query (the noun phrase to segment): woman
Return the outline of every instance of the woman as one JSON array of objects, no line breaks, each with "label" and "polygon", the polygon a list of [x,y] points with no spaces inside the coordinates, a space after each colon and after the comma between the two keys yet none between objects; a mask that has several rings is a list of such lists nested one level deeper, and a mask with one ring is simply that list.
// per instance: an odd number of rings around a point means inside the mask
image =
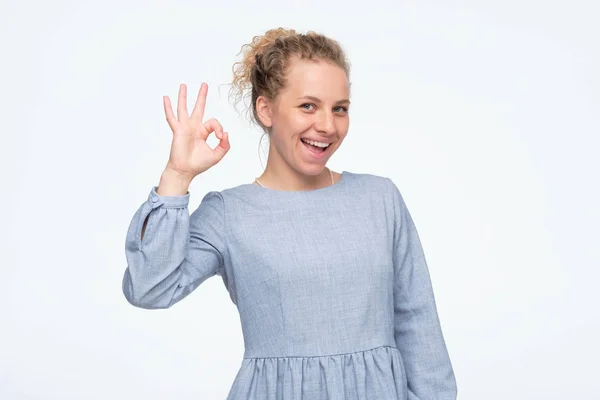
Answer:
[{"label": "woman", "polygon": [[[371,399],[456,399],[457,392],[455,378],[441,330],[426,262],[415,226],[397,187],[389,178],[348,172],[334,173],[325,164],[342,143],[349,127],[349,67],[339,43],[316,33],[301,34],[291,30],[274,29],[246,44],[243,61],[235,65],[233,82],[239,98],[250,92],[253,119],[263,128],[271,140],[265,172],[253,182],[206,195],[196,210],[188,216],[189,186],[193,178],[220,162],[230,148],[228,135],[214,118],[203,123],[207,86],[203,83],[191,115],[186,109],[186,85],[180,87],[176,117],[168,97],[164,98],[165,111],[173,136],[170,158],[158,184],[135,214],[128,231],[126,250],[128,265],[123,282],[123,291],[130,304],[148,309],[167,308],[181,300],[212,275],[220,275],[240,313],[245,346],[244,358],[227,399]],[[213,149],[206,144],[206,139],[213,132],[221,142]]]}]

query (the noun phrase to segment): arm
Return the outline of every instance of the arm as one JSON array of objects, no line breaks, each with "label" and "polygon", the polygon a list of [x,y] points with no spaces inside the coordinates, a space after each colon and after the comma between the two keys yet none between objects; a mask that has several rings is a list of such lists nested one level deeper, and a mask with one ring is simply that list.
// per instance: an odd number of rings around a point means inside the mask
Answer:
[{"label": "arm", "polygon": [[142,308],[151,309],[168,308],[184,298],[210,276],[223,274],[223,254],[225,250],[224,231],[224,213],[222,197],[217,192],[210,192],[203,199],[199,207],[190,216],[188,212],[189,192],[184,195],[159,196],[155,186],[146,200],[136,212],[129,226],[126,238],[126,252],[127,264],[122,283],[122,289],[126,298],[132,305]]},{"label": "arm", "polygon": [[421,243],[414,223],[398,188],[389,179],[394,207],[394,268],[395,272],[394,295],[394,331],[396,344],[403,358],[407,375],[409,394],[409,400],[455,400],[457,396],[457,389],[455,377],[440,325],[428,268]]}]

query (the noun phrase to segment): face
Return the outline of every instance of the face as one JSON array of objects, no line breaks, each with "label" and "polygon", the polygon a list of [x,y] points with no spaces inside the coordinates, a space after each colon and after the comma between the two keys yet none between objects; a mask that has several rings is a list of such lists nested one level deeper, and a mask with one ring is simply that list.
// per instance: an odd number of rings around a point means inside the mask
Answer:
[{"label": "face", "polygon": [[317,175],[322,172],[328,160],[340,146],[347,134],[349,126],[349,80],[343,69],[329,62],[297,59],[296,57],[289,66],[286,77],[286,85],[272,102],[262,98],[257,101],[257,109],[262,123],[270,129],[270,145],[269,162],[276,168],[290,168],[300,174],[309,175]]}]

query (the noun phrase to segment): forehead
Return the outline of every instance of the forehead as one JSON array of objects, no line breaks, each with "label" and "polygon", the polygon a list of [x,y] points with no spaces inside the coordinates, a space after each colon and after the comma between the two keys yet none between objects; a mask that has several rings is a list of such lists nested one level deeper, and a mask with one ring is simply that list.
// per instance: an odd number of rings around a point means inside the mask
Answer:
[{"label": "forehead", "polygon": [[344,70],[340,67],[330,62],[319,60],[310,60],[293,58],[288,67],[286,73],[286,84],[280,93],[282,97],[291,98],[295,99],[304,96],[313,96],[325,101],[335,101],[348,98],[349,92],[349,85],[348,78]]}]

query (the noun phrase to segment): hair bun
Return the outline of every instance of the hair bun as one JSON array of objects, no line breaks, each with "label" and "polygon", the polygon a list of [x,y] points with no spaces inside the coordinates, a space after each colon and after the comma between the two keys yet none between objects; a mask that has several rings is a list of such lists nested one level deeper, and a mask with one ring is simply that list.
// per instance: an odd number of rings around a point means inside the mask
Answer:
[{"label": "hair bun", "polygon": [[247,89],[251,82],[252,68],[260,63],[260,59],[266,49],[276,42],[277,40],[297,35],[297,31],[290,29],[280,28],[267,30],[263,35],[254,36],[251,42],[243,45],[238,55],[243,54],[242,60],[234,64],[233,71],[234,75],[233,84],[241,89]]}]

